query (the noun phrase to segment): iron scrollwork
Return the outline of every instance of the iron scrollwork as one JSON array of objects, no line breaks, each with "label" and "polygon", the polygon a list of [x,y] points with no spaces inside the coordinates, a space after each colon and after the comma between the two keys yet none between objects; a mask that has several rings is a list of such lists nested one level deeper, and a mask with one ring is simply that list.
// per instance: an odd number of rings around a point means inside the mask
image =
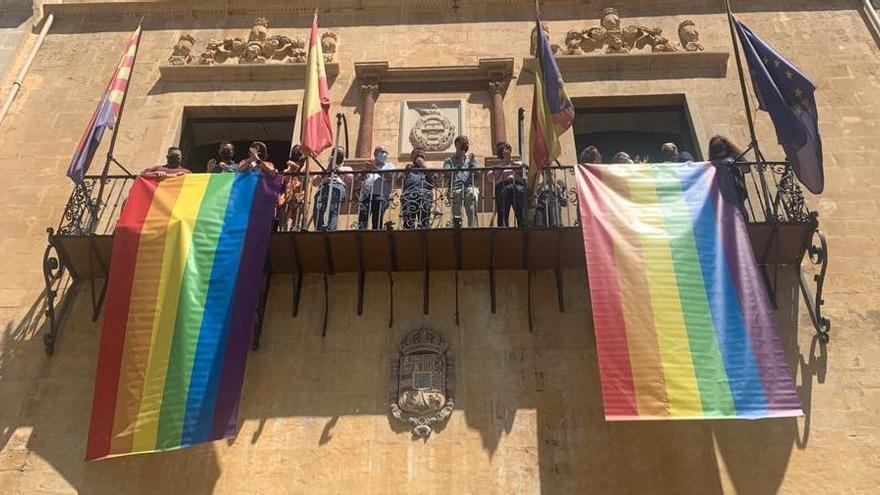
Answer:
[{"label": "iron scrollwork", "polygon": [[59,326],[59,317],[56,313],[55,301],[58,294],[58,289],[65,272],[65,267],[60,261],[60,254],[54,240],[54,229],[48,228],[47,230],[49,241],[44,253],[43,260],[43,271],[45,286],[46,308],[45,313],[50,325],[47,333],[43,335],[45,350],[47,355],[53,355]]},{"label": "iron scrollwork", "polygon": [[73,191],[65,207],[61,222],[58,229],[58,235],[69,236],[85,235],[89,233],[87,222],[94,214],[98,206],[97,201],[91,197],[96,184],[99,179],[87,178],[75,186]]},{"label": "iron scrollwork", "polygon": [[779,183],[777,194],[780,196],[785,216],[779,215],[779,220],[783,221],[787,220],[793,223],[810,223],[813,219],[806,205],[805,198],[802,190],[797,181],[791,168],[786,165]]},{"label": "iron scrollwork", "polygon": [[823,289],[828,263],[828,248],[827,241],[823,232],[817,228],[813,231],[810,247],[806,250],[811,264],[819,267],[819,273],[813,276],[813,280],[816,284],[815,295],[811,294],[807,287],[807,283],[802,274],[800,280],[802,292],[806,302],[808,311],[821,343],[828,343],[830,339],[831,321],[822,315],[822,308],[824,304]]}]

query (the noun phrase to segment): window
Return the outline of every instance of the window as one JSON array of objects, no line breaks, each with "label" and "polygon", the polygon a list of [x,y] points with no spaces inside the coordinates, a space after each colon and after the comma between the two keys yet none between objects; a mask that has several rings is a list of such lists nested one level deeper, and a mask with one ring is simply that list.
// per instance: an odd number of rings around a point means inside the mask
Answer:
[{"label": "window", "polygon": [[[609,162],[615,153],[623,150],[631,156],[647,157],[649,161],[660,161],[660,148],[663,143],[674,142],[681,151],[689,151],[697,160],[702,156],[692,129],[690,117],[684,102],[676,103],[665,98],[658,105],[650,105],[650,97],[634,97],[629,103],[626,97],[620,97],[603,103],[601,98],[579,105],[575,101],[576,113],[574,132],[578,153],[589,145],[596,145],[601,152],[605,161]],[[636,104],[631,106],[626,103]]]},{"label": "window", "polygon": [[279,170],[283,169],[289,155],[297,108],[293,104],[272,106],[220,106],[186,107],[184,111],[180,144],[185,165],[195,172],[204,172],[208,161],[216,157],[219,146],[223,141],[231,141],[236,147],[236,160],[244,159],[247,155],[247,146],[254,141],[261,141],[267,144],[269,159]]}]

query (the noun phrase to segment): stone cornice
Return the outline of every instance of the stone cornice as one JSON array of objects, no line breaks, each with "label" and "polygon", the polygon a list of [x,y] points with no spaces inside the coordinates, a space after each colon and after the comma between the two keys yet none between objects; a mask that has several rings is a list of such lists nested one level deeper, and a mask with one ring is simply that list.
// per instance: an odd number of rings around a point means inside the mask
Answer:
[{"label": "stone cornice", "polygon": [[[662,76],[679,77],[684,75],[722,78],[726,75],[729,52],[702,52],[643,52],[616,54],[578,55],[557,55],[556,60],[564,79],[578,80],[578,75],[587,75],[600,73],[607,79],[611,73],[632,78],[636,73],[649,74],[654,77]],[[532,56],[523,60],[523,71],[534,72],[535,60]]]},{"label": "stone cornice", "polygon": [[379,62],[365,62],[355,63],[355,76],[364,84],[377,84],[382,88],[391,85],[433,84],[449,84],[479,82],[485,82],[487,90],[489,81],[502,82],[508,81],[512,77],[514,62],[513,58],[480,58],[477,65],[432,66],[426,67],[390,67],[387,61]]},{"label": "stone cornice", "polygon": [[[281,64],[232,64],[210,65],[160,65],[159,69],[162,80],[166,82],[183,83],[224,82],[255,82],[278,81],[299,81],[304,80],[306,69],[306,64],[300,63],[285,63]],[[328,78],[328,84],[332,84],[339,72],[339,64],[334,62],[325,64],[325,68]]]}]

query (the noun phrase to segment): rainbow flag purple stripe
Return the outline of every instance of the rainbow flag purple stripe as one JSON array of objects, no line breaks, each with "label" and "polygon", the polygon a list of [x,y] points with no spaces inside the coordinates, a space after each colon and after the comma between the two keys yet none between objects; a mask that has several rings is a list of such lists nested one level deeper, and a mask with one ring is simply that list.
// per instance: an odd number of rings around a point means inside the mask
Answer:
[{"label": "rainbow flag purple stripe", "polygon": [[743,219],[736,205],[731,175],[709,163],[676,164],[579,165],[577,180],[605,413],[607,420],[746,418],[758,418],[802,415],[801,407]]}]

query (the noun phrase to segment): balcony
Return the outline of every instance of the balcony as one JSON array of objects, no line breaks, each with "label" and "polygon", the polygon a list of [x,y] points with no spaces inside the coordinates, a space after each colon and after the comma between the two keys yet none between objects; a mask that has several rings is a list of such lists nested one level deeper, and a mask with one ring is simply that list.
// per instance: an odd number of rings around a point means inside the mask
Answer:
[{"label": "balcony", "polygon": [[[501,176],[514,170],[495,167],[473,169],[469,179],[478,193],[472,203],[472,220],[460,196],[450,186],[457,171],[439,169],[372,171],[358,170],[339,172],[333,177],[324,172],[286,175],[288,203],[277,218],[269,249],[260,314],[264,309],[272,276],[293,276],[294,290],[291,314],[298,315],[304,273],[324,273],[327,299],[327,277],[335,273],[356,273],[358,277],[357,313],[362,314],[365,272],[388,272],[412,271],[423,272],[422,311],[429,314],[428,279],[432,271],[489,270],[492,312],[495,308],[495,275],[497,270],[555,270],[559,311],[564,311],[562,272],[566,269],[585,269],[574,166],[548,168],[543,185],[524,195],[510,194],[509,227],[499,217],[495,207],[502,190]],[[818,228],[818,216],[807,209],[801,189],[785,162],[741,163],[748,191],[743,207],[752,245],[775,305],[777,274],[781,265],[800,267],[806,256],[820,268],[813,291],[802,272],[800,286],[819,338],[827,340],[830,323],[821,314],[821,295],[827,258],[824,238]],[[88,284],[95,320],[101,311],[112,249],[113,230],[135,175],[114,175],[105,177],[90,176],[72,191],[59,226],[50,230],[44,264],[51,328],[45,339],[47,354],[52,352],[67,299],[60,293],[74,284]],[[359,196],[373,173],[372,191],[382,201],[360,202]],[[315,204],[328,196],[339,210]],[[261,321],[256,322],[254,346],[258,346]],[[517,221],[516,208],[526,212],[522,221]],[[323,228],[336,216],[335,228]],[[393,302],[388,320],[393,319]]]}]

